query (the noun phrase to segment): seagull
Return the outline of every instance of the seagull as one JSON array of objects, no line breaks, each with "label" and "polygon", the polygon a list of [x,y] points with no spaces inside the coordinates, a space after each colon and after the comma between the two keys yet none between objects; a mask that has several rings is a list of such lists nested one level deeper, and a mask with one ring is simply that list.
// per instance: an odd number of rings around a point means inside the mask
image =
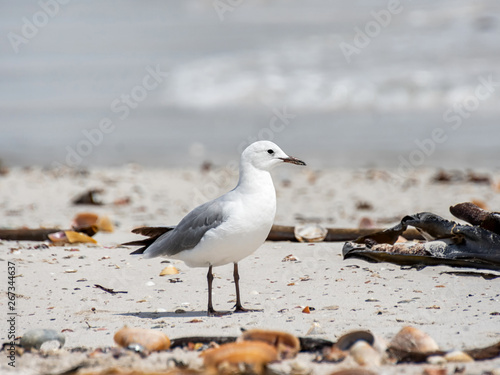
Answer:
[{"label": "seagull", "polygon": [[226,314],[214,310],[212,300],[213,267],[234,263],[233,275],[236,291],[236,299],[235,312],[258,311],[244,308],[241,302],[239,284],[238,262],[256,251],[266,240],[274,221],[276,209],[276,194],[270,171],[274,168],[285,163],[306,166],[304,162],[283,152],[275,143],[268,141],[258,141],[251,144],[242,152],[239,167],[239,181],[234,189],[219,197],[195,208],[182,219],[177,226],[163,227],[143,227],[135,229],[131,232],[149,237],[149,238],[123,244],[130,246],[143,246],[130,254],[143,254],[145,258],[164,257],[183,261],[188,267],[208,267],[207,279],[208,285],[208,316],[218,316]]}]

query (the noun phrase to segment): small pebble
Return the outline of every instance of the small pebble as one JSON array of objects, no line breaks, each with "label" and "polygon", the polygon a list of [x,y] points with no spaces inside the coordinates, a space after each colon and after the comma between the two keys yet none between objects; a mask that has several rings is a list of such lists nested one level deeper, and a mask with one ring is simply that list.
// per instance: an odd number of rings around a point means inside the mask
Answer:
[{"label": "small pebble", "polygon": [[453,351],[448,353],[443,357],[449,362],[458,362],[463,363],[470,362],[474,362],[474,359],[469,355],[461,351]]},{"label": "small pebble", "polygon": [[442,365],[447,363],[446,359],[442,356],[434,355],[436,356],[430,356],[427,358],[427,362],[430,364],[435,365]]}]

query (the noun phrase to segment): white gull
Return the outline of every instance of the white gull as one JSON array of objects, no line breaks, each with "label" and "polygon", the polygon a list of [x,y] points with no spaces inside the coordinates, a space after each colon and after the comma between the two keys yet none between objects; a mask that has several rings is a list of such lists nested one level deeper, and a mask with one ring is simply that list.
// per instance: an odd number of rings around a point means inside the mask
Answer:
[{"label": "white gull", "polygon": [[269,141],[258,141],[247,147],[241,155],[239,181],[235,188],[222,196],[199,206],[186,215],[176,227],[149,227],[137,228],[132,232],[148,236],[148,239],[129,242],[124,245],[139,245],[144,246],[131,254],[144,254],[145,258],[162,257],[182,260],[190,267],[208,267],[208,315],[222,315],[214,310],[212,302],[212,285],[213,279],[212,268],[230,263],[234,264],[234,278],[236,290],[236,299],[235,312],[253,311],[244,308],[241,303],[239,285],[238,262],[256,251],[266,239],[274,221],[276,209],[276,194],[270,171],[277,166],[286,163],[305,165],[303,161],[287,155],[275,144]]}]

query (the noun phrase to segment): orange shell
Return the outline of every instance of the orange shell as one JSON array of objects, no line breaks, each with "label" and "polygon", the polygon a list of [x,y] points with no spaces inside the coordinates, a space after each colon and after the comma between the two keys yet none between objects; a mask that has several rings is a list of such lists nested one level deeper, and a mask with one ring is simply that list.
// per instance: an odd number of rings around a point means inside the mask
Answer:
[{"label": "orange shell", "polygon": [[175,267],[171,265],[169,265],[162,270],[159,275],[160,276],[170,275],[179,274],[179,270]]},{"label": "orange shell", "polygon": [[110,232],[114,232],[114,227],[109,217],[105,215],[101,216],[91,212],[84,212],[76,215],[73,220],[71,224],[73,228],[79,228],[88,227],[94,225],[98,227],[99,231]]},{"label": "orange shell", "polygon": [[78,373],[80,375],[201,375],[205,374],[196,370],[175,368],[168,370],[163,371],[161,370],[158,371],[150,370],[133,369],[121,367],[107,367],[109,368],[101,369],[79,370]]},{"label": "orange shell", "polygon": [[92,212],[81,212],[74,217],[71,226],[74,228],[82,228],[89,227],[95,224],[99,230],[103,232],[113,232],[115,229],[111,221],[107,215],[100,216]]},{"label": "orange shell", "polygon": [[125,326],[114,334],[114,340],[119,346],[126,347],[132,344],[138,344],[150,351],[157,351],[168,350],[170,347],[170,339],[162,332],[154,330],[137,328],[130,328]]},{"label": "orange shell", "polygon": [[97,214],[89,212],[84,212],[82,213],[78,213],[74,218],[72,222],[72,227],[76,228],[81,227],[86,227],[94,225],[97,223],[99,217]]},{"label": "orange shell", "polygon": [[344,369],[333,372],[329,375],[378,375],[374,372],[366,369],[360,368],[347,368],[349,369]]},{"label": "orange shell", "polygon": [[222,345],[216,348],[205,350],[201,355],[204,361],[204,365],[208,368],[216,369],[223,364],[236,365],[243,363],[260,368],[270,362],[278,360],[276,348],[264,342],[235,342]]},{"label": "orange shell", "polygon": [[102,215],[104,216],[100,216],[98,220],[97,225],[100,231],[107,232],[113,232],[114,230],[114,226],[110,219],[107,215]]},{"label": "orange shell", "polygon": [[64,232],[69,243],[92,243],[97,244],[97,241],[91,237],[83,233],[72,231],[66,231]]},{"label": "orange shell", "polygon": [[261,341],[269,344],[275,347],[278,353],[280,359],[287,359],[294,358],[300,350],[300,340],[295,336],[285,332],[269,330],[255,329],[244,331],[240,338],[243,341]]}]

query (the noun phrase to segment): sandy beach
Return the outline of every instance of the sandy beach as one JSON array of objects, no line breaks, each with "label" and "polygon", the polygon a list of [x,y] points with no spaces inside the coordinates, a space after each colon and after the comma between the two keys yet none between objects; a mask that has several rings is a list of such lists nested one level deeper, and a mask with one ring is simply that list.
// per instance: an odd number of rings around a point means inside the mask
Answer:
[{"label": "sandy beach", "polygon": [[[191,269],[181,262],[130,255],[133,250],[119,244],[142,238],[130,232],[136,227],[176,225],[191,209],[234,188],[240,151],[256,140],[269,139],[308,164],[306,168],[283,167],[273,172],[278,202],[275,224],[291,226],[314,223],[327,228],[392,227],[408,214],[428,211],[453,221],[449,206],[471,201],[491,211],[500,211],[500,107],[498,103],[500,81],[499,0],[436,0],[286,1],[186,0],[178,2],[20,0],[5,2],[0,15],[0,152],[0,229],[39,228],[69,229],[76,214],[87,212],[109,217],[115,231],[95,234],[96,243],[55,244],[46,242],[0,240],[0,341],[4,343],[33,329],[52,329],[66,338],[63,349],[15,355],[15,369],[6,349],[0,352],[0,374],[59,375],[116,367],[162,372],[179,360],[196,370],[201,368],[200,352],[176,349],[146,356],[117,348],[112,336],[125,325],[162,331],[172,339],[189,336],[239,336],[242,329],[261,328],[283,330],[298,336],[336,341],[345,333],[361,329],[370,331],[380,340],[390,341],[401,328],[411,325],[431,335],[443,351],[474,349],[500,342],[500,272],[431,266],[421,269],[342,258],[343,242],[304,243],[268,241],[239,264],[243,305],[264,311],[207,318],[207,269]],[[500,374],[500,359],[465,363],[367,366],[376,373],[440,374]],[[269,365],[271,374],[328,374],[338,369],[360,367],[352,361],[325,363],[317,361],[319,353],[300,353],[297,358]],[[214,308],[230,311],[236,298],[231,265],[215,268]],[[102,205],[73,205],[74,198],[94,188]],[[168,265],[179,270],[177,274],[159,276]],[[440,168],[446,171],[440,183],[435,178]]]},{"label": "sandy beach", "polygon": [[[0,359],[2,373],[59,374],[81,363],[98,368],[104,363],[83,353],[69,353],[73,349],[83,347],[90,349],[115,346],[112,335],[124,325],[161,330],[171,338],[190,336],[239,336],[241,329],[262,328],[282,330],[296,335],[322,338],[334,341],[351,330],[365,329],[388,341],[404,326],[414,326],[431,335],[443,350],[479,348],[500,342],[499,280],[453,274],[457,269],[445,266],[432,266],[419,271],[387,263],[370,263],[359,260],[342,260],[342,243],[323,243],[267,242],[252,255],[239,263],[243,303],[265,311],[216,317],[206,317],[206,268],[189,268],[179,261],[170,261],[180,272],[176,275],[158,276],[168,264],[165,259],[146,259],[129,255],[131,249],[120,247],[120,243],[138,238],[129,231],[139,225],[173,225],[202,200],[216,197],[234,186],[237,178],[225,168],[199,169],[155,169],[130,165],[119,168],[95,168],[82,172],[13,168],[0,179],[2,228],[68,228],[77,213],[89,211],[109,216],[115,225],[114,233],[98,233],[95,237],[99,244],[72,244],[56,246],[47,242],[0,241],[2,277],[7,284],[7,262],[14,262],[16,271],[16,337],[34,328],[51,328],[66,335],[66,343],[63,349],[45,357],[29,353],[16,358],[16,369],[8,366],[5,354]],[[500,206],[500,173],[496,170],[478,171],[490,177],[490,183],[455,182],[451,183],[432,182],[437,170],[417,170],[403,178],[388,170],[319,170],[309,167],[299,171],[287,167],[273,173],[278,199],[277,224],[290,225],[307,222],[315,222],[328,227],[358,227],[361,218],[369,218],[376,227],[390,227],[404,215],[428,210],[452,220],[448,206],[465,201],[480,201],[495,212]],[[164,370],[166,358],[182,358],[195,367],[202,364],[197,352],[176,351],[154,354],[144,359],[132,354],[123,361],[104,355],[106,365],[129,363],[138,368]],[[233,308],[235,296],[231,265],[215,268],[214,304],[216,309],[227,310]],[[313,363],[314,355],[303,353],[295,359],[271,365],[273,369],[287,373],[298,368],[318,374],[326,374],[349,364]],[[488,361],[446,365],[449,374],[463,365],[469,375],[500,368],[500,358]],[[103,189],[101,206],[76,206],[71,203],[74,197],[91,188]],[[384,365],[376,372],[419,374],[430,365]],[[1,341],[7,342],[7,294],[3,293],[0,302],[3,311]],[[126,293],[111,294],[96,288],[96,284]],[[283,261],[291,253],[297,261]],[[309,314],[301,312],[305,306],[312,308]]]}]

